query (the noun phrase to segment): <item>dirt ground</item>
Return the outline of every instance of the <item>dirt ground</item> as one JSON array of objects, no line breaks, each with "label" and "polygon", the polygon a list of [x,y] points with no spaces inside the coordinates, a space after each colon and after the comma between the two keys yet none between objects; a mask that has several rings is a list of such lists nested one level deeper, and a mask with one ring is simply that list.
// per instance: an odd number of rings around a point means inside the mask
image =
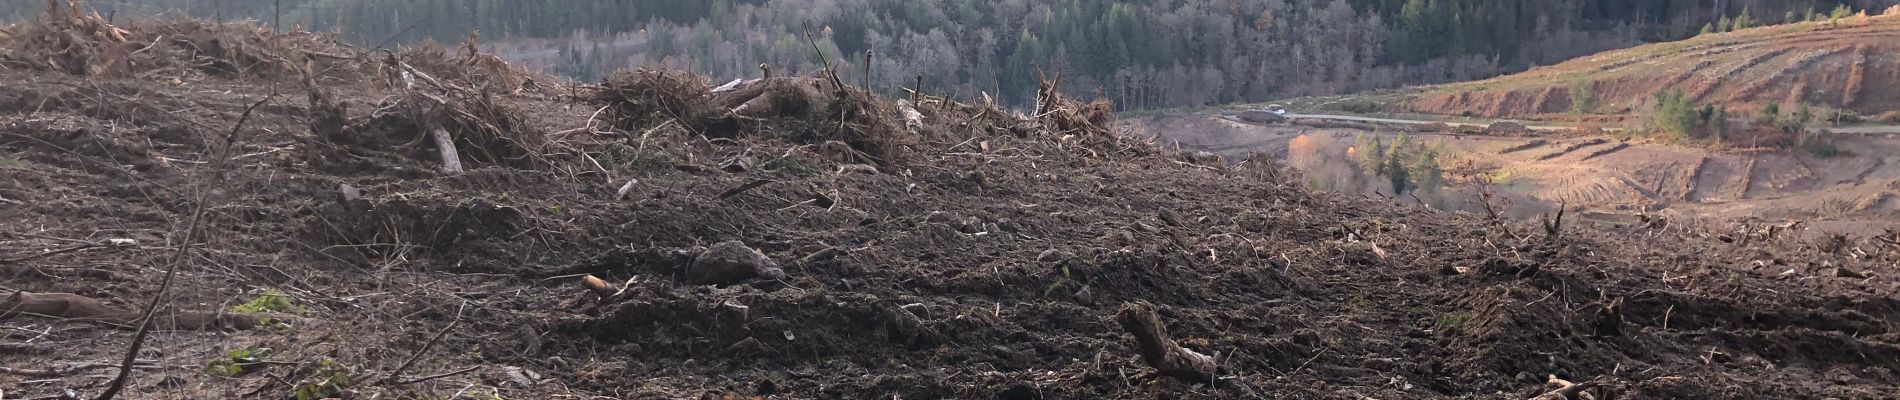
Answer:
[{"label": "dirt ground", "polygon": [[[126,26],[127,44],[158,49],[124,57],[182,57],[165,70],[79,68],[113,58],[82,58],[48,67],[45,53],[15,51],[0,60],[0,290],[81,295],[120,310],[139,310],[163,292],[157,316],[125,324],[6,312],[0,325],[0,398],[90,398],[106,389],[117,367],[140,324],[191,313],[268,314],[259,326],[154,330],[121,398],[575,399],[580,398],[1530,398],[1551,390],[1550,377],[1583,383],[1592,398],[1892,398],[1900,387],[1896,247],[1890,239],[1821,241],[1704,235],[1660,220],[1616,229],[1506,222],[1306,189],[1269,158],[1221,160],[1186,154],[1107,129],[1099,107],[1060,99],[1039,119],[984,105],[875,98],[810,76],[752,83],[770,101],[729,106],[697,77],[637,71],[599,84],[523,83],[531,74],[488,68],[454,51],[399,51],[397,62],[342,46],[311,56],[318,95],[309,95],[293,62],[283,71],[213,69],[215,61],[261,49],[288,59],[300,50],[275,34],[241,30],[265,39],[231,54],[189,51],[147,26]],[[1128,303],[1151,304],[1180,345],[1218,360],[1213,380],[1197,382],[1156,374],[1114,317]],[[780,277],[707,284],[695,258],[735,240],[775,261]],[[448,127],[465,173],[443,172],[431,127]],[[62,40],[97,38],[98,27],[58,25]],[[603,280],[600,295],[580,285],[584,273]]]},{"label": "dirt ground", "polygon": [[[1305,173],[1308,186],[1348,192],[1372,192],[1375,187],[1343,187],[1325,182],[1325,174],[1350,174],[1356,167],[1345,153],[1359,134],[1378,134],[1389,140],[1401,133],[1447,153],[1441,163],[1449,169],[1467,165],[1493,179],[1497,191],[1529,210],[1514,217],[1533,217],[1565,204],[1590,212],[1593,220],[1627,222],[1645,214],[1689,221],[1720,231],[1755,225],[1802,221],[1810,235],[1843,234],[1862,238],[1885,234],[1888,228],[1900,228],[1900,202],[1895,191],[1900,185],[1900,166],[1889,156],[1900,150],[1900,138],[1883,135],[1836,134],[1830,140],[1842,152],[1824,157],[1800,150],[1780,151],[1716,150],[1644,140],[1558,132],[1543,132],[1522,136],[1510,136],[1408,131],[1390,127],[1318,127],[1284,124],[1253,125],[1204,114],[1175,114],[1128,120],[1122,123],[1184,149],[1240,158],[1254,151],[1286,160]],[[1433,204],[1442,208],[1479,212],[1475,197],[1454,181],[1461,192]],[[1324,152],[1289,152],[1289,146],[1298,138],[1329,143]]]}]

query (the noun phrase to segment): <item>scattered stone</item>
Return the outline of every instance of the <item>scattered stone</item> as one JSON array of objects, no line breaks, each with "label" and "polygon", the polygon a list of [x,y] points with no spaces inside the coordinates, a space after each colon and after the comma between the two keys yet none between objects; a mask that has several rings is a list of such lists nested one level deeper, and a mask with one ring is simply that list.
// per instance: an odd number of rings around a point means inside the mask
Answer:
[{"label": "scattered stone", "polygon": [[711,246],[694,259],[684,275],[688,283],[696,284],[729,285],[756,278],[777,279],[786,276],[778,263],[756,250],[738,241],[726,241]]}]

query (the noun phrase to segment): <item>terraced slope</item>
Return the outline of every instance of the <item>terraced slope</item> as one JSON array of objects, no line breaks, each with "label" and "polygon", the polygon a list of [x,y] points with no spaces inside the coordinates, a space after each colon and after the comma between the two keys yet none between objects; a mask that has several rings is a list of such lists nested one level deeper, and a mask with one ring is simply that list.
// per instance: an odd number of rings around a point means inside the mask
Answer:
[{"label": "terraced slope", "polygon": [[1599,99],[1598,113],[1615,114],[1636,110],[1662,88],[1681,89],[1700,104],[1724,104],[1736,109],[1752,109],[1768,103],[1794,104],[1801,103],[1852,110],[1868,116],[1900,109],[1900,91],[1891,90],[1900,82],[1900,16],[1850,17],[1837,23],[1821,22],[1772,26],[1727,33],[1706,34],[1682,41],[1654,44],[1591,55],[1521,73],[1492,79],[1424,88],[1398,107],[1413,112],[1452,115],[1465,114],[1497,118],[1514,118],[1572,112],[1571,89],[1583,85],[1593,88]]}]

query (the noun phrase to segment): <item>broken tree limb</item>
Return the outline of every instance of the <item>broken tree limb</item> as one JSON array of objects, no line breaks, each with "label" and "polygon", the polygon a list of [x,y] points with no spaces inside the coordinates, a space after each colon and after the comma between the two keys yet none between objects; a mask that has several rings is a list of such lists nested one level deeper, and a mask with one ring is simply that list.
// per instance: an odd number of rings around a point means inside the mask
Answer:
[{"label": "broken tree limb", "polygon": [[1191,382],[1206,382],[1212,379],[1217,369],[1217,364],[1213,358],[1179,346],[1169,335],[1158,314],[1149,306],[1143,303],[1129,303],[1123,305],[1117,313],[1117,317],[1123,329],[1134,335],[1142,357],[1147,364],[1155,368],[1163,375]]},{"label": "broken tree limb", "polygon": [[1531,400],[1579,400],[1587,398],[1582,392],[1599,385],[1599,383],[1592,381],[1581,383],[1574,383],[1570,381],[1558,378],[1554,374],[1548,377],[1548,384],[1557,386],[1558,388],[1529,399]]},{"label": "broken tree limb", "polygon": [[742,185],[725,191],[716,196],[717,199],[724,200],[736,196],[745,192],[774,182],[771,180],[755,180]]},{"label": "broken tree limb", "polygon": [[[120,365],[113,363],[85,363],[83,364],[76,364],[58,368],[38,369],[0,367],[0,374],[20,376],[30,378],[56,378],[68,376],[81,372],[92,370],[114,368]],[[153,360],[139,360],[135,368],[144,369],[152,369],[157,368]]]},{"label": "broken tree limb", "polygon": [[411,367],[446,335],[457,327],[458,327],[463,314],[464,309],[458,309],[457,313],[454,320],[440,331],[430,337],[426,343],[394,370],[387,375],[377,381],[378,383],[388,382],[396,379],[402,375],[407,369]]},{"label": "broken tree limb", "polygon": [[460,174],[464,172],[460,159],[459,153],[456,148],[453,138],[446,129],[436,125],[432,130],[431,134],[442,158],[442,172],[452,174]]}]

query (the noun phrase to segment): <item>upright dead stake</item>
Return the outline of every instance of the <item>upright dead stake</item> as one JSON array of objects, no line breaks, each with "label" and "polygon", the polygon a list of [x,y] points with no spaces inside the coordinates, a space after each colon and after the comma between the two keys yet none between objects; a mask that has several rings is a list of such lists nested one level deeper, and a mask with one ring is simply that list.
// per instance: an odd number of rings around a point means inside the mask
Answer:
[{"label": "upright dead stake", "polygon": [[432,129],[432,135],[440,153],[442,160],[442,172],[450,174],[462,174],[464,170],[459,159],[459,154],[454,143],[452,136],[443,128],[438,126]]},{"label": "upright dead stake", "polygon": [[1158,314],[1147,305],[1142,303],[1128,303],[1123,305],[1117,313],[1117,317],[1123,329],[1134,335],[1144,361],[1164,375],[1190,382],[1209,382],[1216,371],[1217,365],[1212,357],[1206,356],[1179,346],[1169,335]]},{"label": "upright dead stake", "polygon": [[1561,204],[1553,221],[1547,214],[1542,222],[1547,233],[1547,239],[1553,243],[1560,239],[1561,230],[1563,222],[1564,213],[1567,208],[1567,204]]},{"label": "upright dead stake", "polygon": [[911,93],[911,102],[914,104],[919,104],[923,96],[923,76],[919,74],[916,78],[916,82]]}]

